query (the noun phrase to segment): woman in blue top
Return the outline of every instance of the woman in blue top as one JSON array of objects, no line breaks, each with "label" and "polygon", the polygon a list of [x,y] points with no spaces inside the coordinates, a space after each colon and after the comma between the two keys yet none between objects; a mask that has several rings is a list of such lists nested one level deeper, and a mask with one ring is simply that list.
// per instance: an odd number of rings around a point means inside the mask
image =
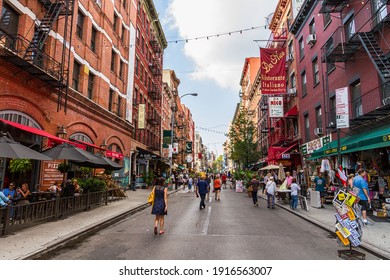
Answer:
[{"label": "woman in blue top", "polygon": [[155,194],[154,197],[154,201],[152,210],[151,214],[157,215],[155,217],[154,230],[154,234],[158,235],[157,234],[158,229],[157,228],[159,224],[160,228],[159,234],[161,235],[165,233],[164,230],[164,216],[167,215],[167,189],[165,186],[165,178],[158,178],[156,184],[157,182],[157,184],[154,189]]},{"label": "woman in blue top", "polygon": [[314,181],[315,183],[315,191],[319,191],[320,192],[321,202],[321,208],[324,208],[326,191],[327,186],[326,184],[326,180],[323,176],[323,174],[324,173],[320,172],[318,177],[315,177]]}]

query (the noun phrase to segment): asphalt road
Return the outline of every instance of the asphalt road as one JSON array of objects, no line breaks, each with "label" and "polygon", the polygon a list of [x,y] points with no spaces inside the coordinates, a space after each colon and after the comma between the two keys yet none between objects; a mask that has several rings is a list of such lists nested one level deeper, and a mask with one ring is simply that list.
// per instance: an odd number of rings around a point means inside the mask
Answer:
[{"label": "asphalt road", "polygon": [[[44,259],[67,260],[142,260],[155,259],[168,260],[172,259],[185,260],[206,260],[210,259],[225,260],[249,260],[254,259],[277,260],[338,260],[337,250],[346,248],[337,243],[336,239],[327,232],[316,226],[278,207],[274,210],[266,208],[265,200],[259,199],[260,207],[253,207],[252,199],[243,193],[235,193],[232,189],[222,190],[221,201],[209,200],[206,209],[199,210],[199,201],[194,194],[181,191],[169,197],[168,206],[168,215],[166,219],[165,236],[153,235],[153,226],[154,216],[150,214],[151,208],[138,213],[87,238],[81,243],[73,244]],[[366,252],[366,259],[376,259],[378,258]]]}]

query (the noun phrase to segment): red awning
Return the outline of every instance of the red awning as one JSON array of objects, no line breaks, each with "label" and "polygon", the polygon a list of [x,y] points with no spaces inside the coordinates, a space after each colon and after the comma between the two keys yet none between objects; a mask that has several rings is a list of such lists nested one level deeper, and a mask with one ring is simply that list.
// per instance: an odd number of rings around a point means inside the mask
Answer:
[{"label": "red awning", "polygon": [[106,157],[110,158],[123,159],[124,157],[124,155],[118,152],[114,152],[110,150],[106,150],[105,155]]},{"label": "red awning", "polygon": [[286,118],[294,118],[298,116],[298,110],[297,105],[293,106],[284,116]]},{"label": "red awning", "polygon": [[79,140],[73,139],[70,140],[73,142],[79,143],[83,145],[88,146],[101,150],[105,150],[105,149],[92,143],[84,142]]},{"label": "red awning", "polygon": [[53,135],[43,130],[13,122],[7,120],[1,119],[0,120],[0,121],[4,123],[25,131],[34,134],[44,137],[47,137],[51,142],[55,142],[57,144],[68,143],[80,148],[85,149],[85,146],[81,144],[76,143],[72,141],[66,140]]},{"label": "red awning", "polygon": [[278,154],[285,150],[287,148],[285,147],[281,147],[273,146],[268,149],[268,161],[271,161],[276,159]]},{"label": "red awning", "polygon": [[286,148],[282,151],[277,153],[276,155],[276,159],[282,159],[282,154],[284,154],[291,150],[293,148],[297,146],[297,143],[295,143],[289,147]]}]

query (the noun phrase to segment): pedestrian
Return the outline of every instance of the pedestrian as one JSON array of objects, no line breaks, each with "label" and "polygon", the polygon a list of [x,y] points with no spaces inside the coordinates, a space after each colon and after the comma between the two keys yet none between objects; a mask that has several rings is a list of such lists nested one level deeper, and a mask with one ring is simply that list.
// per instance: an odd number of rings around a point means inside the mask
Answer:
[{"label": "pedestrian", "polygon": [[[208,187],[211,188],[212,186],[213,181],[210,176],[212,176],[207,174],[205,177],[205,181],[208,183]],[[209,192],[207,192],[207,200],[209,200]]]},{"label": "pedestrian", "polygon": [[223,173],[221,177],[222,182],[222,186],[225,190],[227,188],[226,185],[227,181],[227,177],[225,173]]},{"label": "pedestrian", "polygon": [[301,188],[300,187],[297,183],[297,182],[296,178],[292,178],[292,182],[290,186],[291,192],[291,198],[290,207],[292,210],[296,210],[298,203],[298,192]]},{"label": "pedestrian", "polygon": [[136,191],[136,176],[137,178],[136,173],[134,170],[131,176],[131,189],[132,191]]},{"label": "pedestrian", "polygon": [[199,208],[200,210],[206,207],[205,202],[206,194],[210,193],[209,192],[209,183],[204,179],[206,179],[205,176],[202,176],[200,180],[198,182],[196,186],[196,195],[197,199],[199,196],[201,200],[200,203]]},{"label": "pedestrian", "polygon": [[188,188],[189,192],[192,192],[193,179],[191,175],[188,180]]},{"label": "pedestrian", "polygon": [[66,182],[66,183],[63,194],[64,194],[64,197],[73,197],[75,193],[75,187],[73,183],[72,185],[72,182],[69,178]]},{"label": "pedestrian", "polygon": [[58,183],[56,180],[48,189],[49,193],[50,191],[51,199],[55,200],[53,199],[55,199],[60,196],[60,193],[61,189],[58,185]]},{"label": "pedestrian", "polygon": [[353,190],[354,186],[353,185],[354,176],[355,178],[354,173],[353,175],[352,173],[348,175],[347,191],[349,190]]},{"label": "pedestrian", "polygon": [[0,191],[0,207],[4,207],[11,203],[11,201],[7,196],[3,194],[4,193]]},{"label": "pedestrian", "polygon": [[325,178],[324,179],[323,174],[321,171],[318,176],[314,178],[315,186],[315,191],[319,191],[320,192],[321,204],[321,208],[324,208],[325,201],[326,191],[327,186]]},{"label": "pedestrian", "polygon": [[157,235],[158,231],[158,225],[160,229],[159,232],[160,236],[161,235],[165,233],[164,228],[164,218],[167,214],[168,201],[167,198],[168,197],[167,193],[167,189],[165,185],[165,179],[161,177],[156,180],[156,185],[154,188],[154,201],[151,214],[155,215],[154,230],[154,234]]},{"label": "pedestrian", "polygon": [[254,206],[258,207],[258,191],[260,184],[259,180],[257,180],[257,178],[256,174],[254,174],[250,183],[250,185],[252,188],[252,197],[254,205]]},{"label": "pedestrian", "polygon": [[274,178],[271,176],[268,180],[265,189],[266,189],[267,197],[267,208],[270,208],[272,205],[272,209],[275,209],[275,199],[276,187],[276,183],[274,182]]},{"label": "pedestrian", "polygon": [[367,175],[367,173],[365,169],[360,169],[358,170],[358,174],[353,180],[353,184],[355,187],[359,189],[358,196],[359,200],[358,204],[362,206],[361,212],[362,210],[363,221],[364,225],[372,224],[367,220],[367,210],[370,209],[370,205],[371,201],[369,194],[369,190],[367,181],[364,179]]},{"label": "pedestrian", "polygon": [[219,174],[217,174],[213,183],[214,187],[215,195],[215,200],[220,201],[220,197],[222,181],[221,180]]}]

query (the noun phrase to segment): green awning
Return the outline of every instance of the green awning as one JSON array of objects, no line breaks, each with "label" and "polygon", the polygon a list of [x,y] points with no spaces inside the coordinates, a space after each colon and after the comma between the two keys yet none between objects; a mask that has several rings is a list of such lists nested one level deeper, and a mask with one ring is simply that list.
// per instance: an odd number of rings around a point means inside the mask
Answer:
[{"label": "green awning", "polygon": [[[369,132],[365,132],[350,136],[340,139],[340,154],[345,154],[354,152],[359,151],[385,147],[390,146],[390,127],[383,127],[381,128],[377,128]],[[312,160],[320,158],[320,157],[333,156],[338,154],[338,141],[336,140],[331,142],[325,146],[313,152],[308,160]]]}]

